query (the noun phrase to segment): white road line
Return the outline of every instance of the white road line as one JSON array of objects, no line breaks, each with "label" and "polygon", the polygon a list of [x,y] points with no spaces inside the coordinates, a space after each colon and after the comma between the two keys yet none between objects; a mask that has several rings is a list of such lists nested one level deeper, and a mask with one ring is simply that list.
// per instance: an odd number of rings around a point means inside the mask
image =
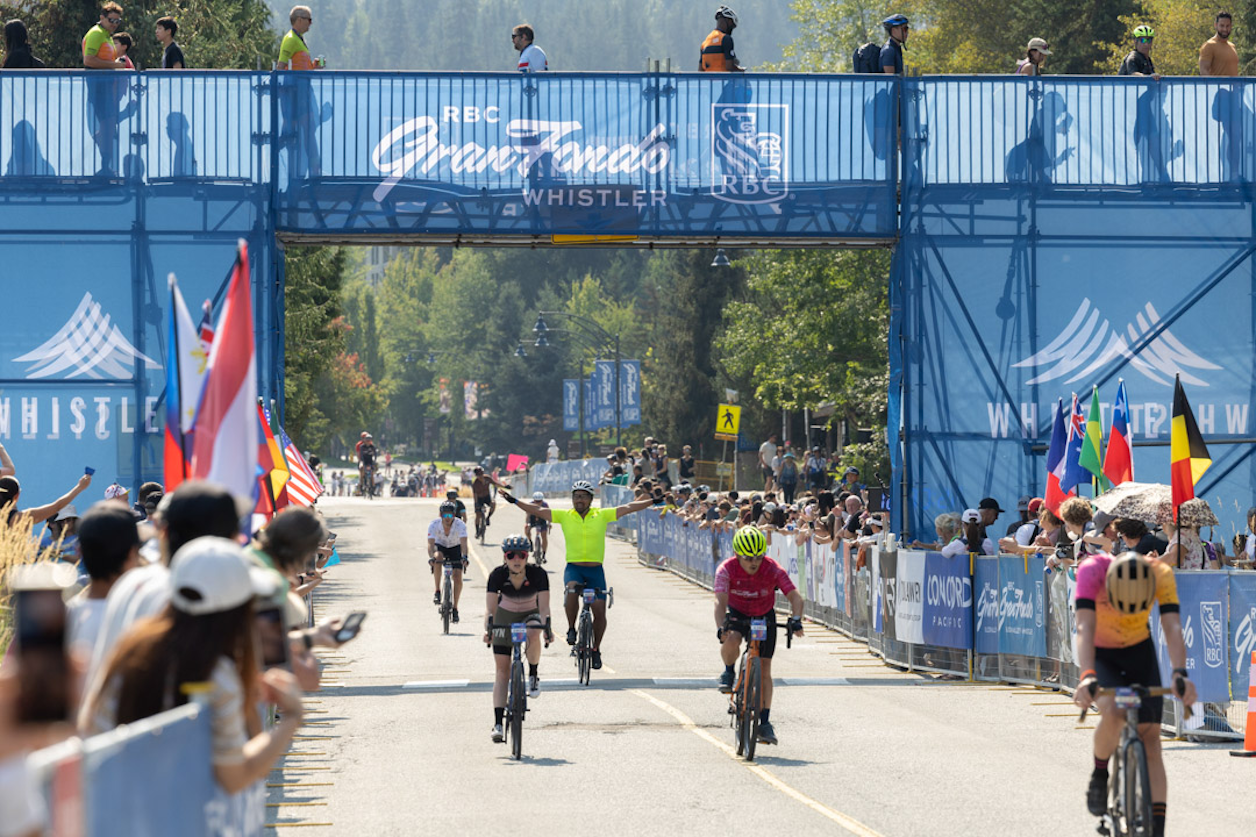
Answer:
[{"label": "white road line", "polygon": [[430,689],[453,688],[464,688],[469,686],[471,682],[468,678],[459,680],[417,681],[405,682],[401,688],[410,689]]},{"label": "white road line", "polygon": [[714,687],[717,683],[717,678],[712,677],[704,678],[672,678],[654,677],[652,679],[655,685],[667,687],[668,686],[709,686]]},{"label": "white road line", "polygon": [[850,817],[827,806],[796,790],[759,765],[742,760],[731,747],[697,726],[689,717],[679,710],[643,691],[634,689],[633,693],[653,704],[676,719],[685,728],[719,749],[731,758],[744,765],[747,769],[784,794],[810,808],[858,837],[882,837],[884,836]]},{"label": "white road line", "polygon": [[786,685],[795,686],[846,686],[850,685],[850,681],[846,678],[842,677],[832,677],[828,678],[783,678],[779,681]]}]

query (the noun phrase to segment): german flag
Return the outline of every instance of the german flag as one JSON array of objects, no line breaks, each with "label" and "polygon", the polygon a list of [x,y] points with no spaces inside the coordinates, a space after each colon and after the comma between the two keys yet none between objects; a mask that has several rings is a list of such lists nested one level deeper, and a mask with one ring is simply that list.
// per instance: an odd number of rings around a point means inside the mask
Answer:
[{"label": "german flag", "polygon": [[1172,502],[1175,508],[1195,497],[1194,488],[1211,464],[1212,460],[1197,425],[1179,378],[1175,380],[1171,433],[1171,490]]}]

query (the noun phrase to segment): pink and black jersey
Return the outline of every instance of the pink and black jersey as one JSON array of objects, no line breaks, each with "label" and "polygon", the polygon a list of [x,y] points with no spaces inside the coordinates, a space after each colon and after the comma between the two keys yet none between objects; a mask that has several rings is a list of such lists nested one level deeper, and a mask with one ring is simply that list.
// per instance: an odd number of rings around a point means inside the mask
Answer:
[{"label": "pink and black jersey", "polygon": [[730,607],[749,616],[755,617],[764,616],[774,609],[776,589],[787,595],[796,589],[786,570],[772,559],[765,557],[756,573],[750,574],[743,569],[735,556],[724,561],[717,570],[714,583],[714,593],[728,593]]}]

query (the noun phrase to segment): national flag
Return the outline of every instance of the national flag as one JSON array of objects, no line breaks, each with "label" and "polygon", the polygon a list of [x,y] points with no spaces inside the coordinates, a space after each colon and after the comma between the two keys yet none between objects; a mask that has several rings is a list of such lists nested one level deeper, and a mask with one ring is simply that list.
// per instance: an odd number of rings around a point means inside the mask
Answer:
[{"label": "national flag", "polygon": [[203,315],[198,329],[200,340],[206,353],[208,353],[213,344],[214,331],[212,323],[212,305],[209,300],[205,300],[202,307],[203,311]]},{"label": "national flag", "polygon": [[1054,513],[1058,513],[1059,505],[1071,494],[1061,490],[1060,484],[1064,471],[1067,436],[1063,414],[1063,403],[1061,398],[1057,403],[1053,425],[1051,442],[1047,456],[1047,486],[1044,496],[1045,505]]},{"label": "national flag", "polygon": [[271,429],[271,417],[259,398],[257,409],[261,435],[259,439],[259,467],[266,478],[263,488],[268,491],[272,507],[270,513],[277,512],[289,503],[285,490],[290,474],[284,455]]},{"label": "national flag", "polygon": [[1097,386],[1092,388],[1092,398],[1084,430],[1079,461],[1080,466],[1092,474],[1097,481],[1097,493],[1104,491],[1109,487],[1102,468],[1102,438],[1101,415]]},{"label": "national flag", "polygon": [[1103,466],[1103,472],[1112,485],[1118,485],[1127,481],[1133,481],[1132,455],[1129,440],[1129,406],[1125,384],[1122,379],[1118,385],[1117,395],[1113,405],[1113,411],[1108,443]]},{"label": "national flag", "polygon": [[1176,518],[1176,507],[1195,497],[1194,487],[1213,462],[1199,430],[1179,378],[1176,377],[1171,428],[1171,496]]},{"label": "national flag", "polygon": [[1068,427],[1068,437],[1065,456],[1065,468],[1060,484],[1061,490],[1067,494],[1075,493],[1076,486],[1090,481],[1086,471],[1080,464],[1080,458],[1084,433],[1084,421],[1081,411],[1078,396],[1074,393],[1072,399],[1072,404]]},{"label": "national flag", "polygon": [[254,515],[263,515],[268,522],[278,510],[275,493],[269,476],[274,469],[274,459],[270,448],[266,440],[266,422],[259,397],[258,402],[256,423],[258,444],[256,476],[257,485]]},{"label": "national flag", "polygon": [[191,476],[217,483],[238,497],[253,497],[257,487],[258,424],[254,411],[257,394],[254,330],[247,246],[243,239],[239,244],[235,267],[209,356],[207,376],[195,421]]},{"label": "national flag", "polygon": [[189,477],[192,448],[191,432],[207,369],[208,355],[204,351],[173,272],[168,278],[170,301],[167,335],[166,391],[166,409],[163,483],[168,493]]},{"label": "national flag", "polygon": [[324,491],[315,474],[295,445],[280,425],[279,432],[284,454],[289,466],[290,478],[287,487],[287,495],[293,503],[303,506],[312,506],[316,500]]}]

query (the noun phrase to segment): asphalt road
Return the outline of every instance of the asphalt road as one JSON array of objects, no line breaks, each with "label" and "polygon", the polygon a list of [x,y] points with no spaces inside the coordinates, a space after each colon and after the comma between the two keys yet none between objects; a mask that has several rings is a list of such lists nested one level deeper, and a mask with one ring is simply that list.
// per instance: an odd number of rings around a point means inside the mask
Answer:
[{"label": "asphalt road", "polygon": [[[1083,808],[1090,763],[1090,731],[1080,728],[1068,697],[1032,689],[938,681],[885,668],[860,645],[812,624],[789,651],[779,644],[772,718],[781,744],[761,747],[753,766],[733,757],[724,697],[713,688],[719,665],[711,594],[674,576],[638,565],[633,547],[609,540],[606,566],[616,596],[603,649],[605,664],[588,687],[577,686],[557,596],[553,608],[557,640],[541,659],[542,695],[529,703],[522,762],[510,760],[506,746],[490,742],[492,657],[481,640],[486,572],[500,561],[499,540],[522,529],[522,514],[501,502],[484,546],[477,544],[456,630],[442,637],[425,556],[425,529],[436,513],[435,500],[329,498],[319,502],[338,537],[344,562],[315,594],[320,615],[369,611],[358,640],[325,656],[324,691],[310,697],[308,723],[272,781],[268,819],[280,834],[337,835],[489,834],[507,830],[529,834],[725,834],[988,835],[1093,835],[1095,821]],[[1165,741],[1170,785],[1170,835],[1236,835],[1250,832],[1256,820],[1256,761],[1230,758],[1227,746]],[[564,552],[561,534],[554,534],[547,565],[553,586],[560,586]]]}]

